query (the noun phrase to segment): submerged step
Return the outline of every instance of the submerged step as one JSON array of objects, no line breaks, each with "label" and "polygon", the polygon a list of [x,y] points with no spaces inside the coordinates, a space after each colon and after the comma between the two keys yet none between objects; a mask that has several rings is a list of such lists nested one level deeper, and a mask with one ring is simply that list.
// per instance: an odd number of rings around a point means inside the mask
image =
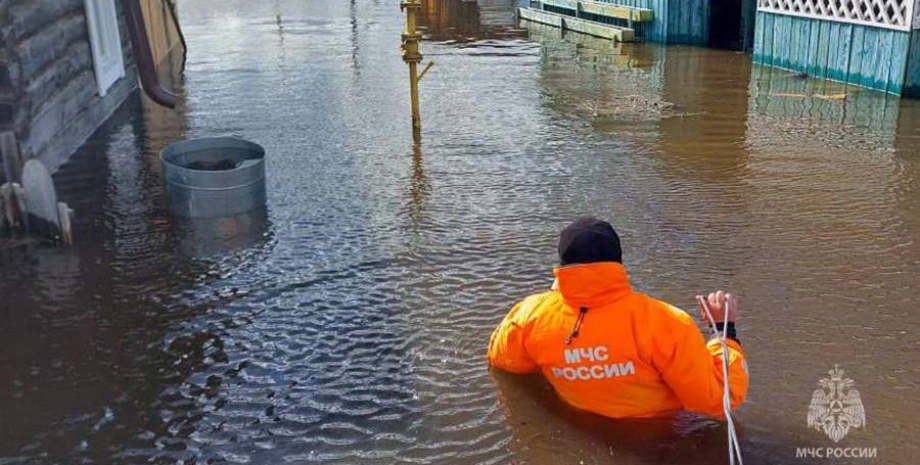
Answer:
[{"label": "submerged step", "polygon": [[652,9],[640,8],[600,2],[581,0],[542,0],[542,4],[558,8],[562,8],[570,10],[636,22],[649,22],[653,20],[654,16]]},{"label": "submerged step", "polygon": [[635,31],[629,28],[625,28],[555,13],[524,7],[519,7],[518,12],[519,18],[530,21],[548,25],[571,31],[622,42],[629,42],[635,40]]}]

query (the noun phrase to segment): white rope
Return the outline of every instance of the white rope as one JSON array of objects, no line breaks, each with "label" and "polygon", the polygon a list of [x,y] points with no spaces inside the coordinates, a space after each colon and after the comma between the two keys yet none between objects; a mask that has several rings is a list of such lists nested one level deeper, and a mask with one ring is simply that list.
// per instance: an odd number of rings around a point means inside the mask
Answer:
[{"label": "white rope", "polygon": [[729,307],[731,299],[726,299],[724,305],[724,316],[723,329],[720,333],[716,327],[716,323],[710,310],[708,303],[704,297],[698,295],[697,300],[700,307],[706,314],[708,321],[712,326],[712,331],[719,339],[722,346],[723,376],[723,408],[726,420],[728,435],[728,453],[730,461],[730,465],[735,465],[737,460],[737,465],[743,465],[741,450],[736,431],[732,415],[729,378],[729,364],[728,359],[730,354],[728,345],[726,341],[726,332],[729,322],[728,318],[730,311]]}]

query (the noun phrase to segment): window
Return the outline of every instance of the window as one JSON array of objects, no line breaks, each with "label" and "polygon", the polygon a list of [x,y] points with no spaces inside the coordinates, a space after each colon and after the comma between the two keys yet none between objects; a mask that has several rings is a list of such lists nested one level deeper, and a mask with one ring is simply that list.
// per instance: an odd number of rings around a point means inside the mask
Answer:
[{"label": "window", "polygon": [[109,88],[119,79],[125,76],[125,72],[122,51],[115,0],[85,0],[87,22],[96,79],[100,96],[105,96]]}]

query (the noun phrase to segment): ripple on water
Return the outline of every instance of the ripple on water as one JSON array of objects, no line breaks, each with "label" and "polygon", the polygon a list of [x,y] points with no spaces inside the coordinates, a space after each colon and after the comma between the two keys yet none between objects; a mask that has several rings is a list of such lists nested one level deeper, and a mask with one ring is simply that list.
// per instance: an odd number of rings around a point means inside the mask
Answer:
[{"label": "ripple on water", "polygon": [[[789,392],[811,393],[828,354],[872,363],[877,373],[858,373],[861,390],[873,403],[874,435],[902,440],[916,436],[904,417],[912,402],[897,395],[913,386],[908,369],[916,342],[902,332],[911,320],[917,271],[916,137],[864,117],[838,125],[841,102],[770,96],[757,76],[744,56],[699,49],[619,46],[482,22],[500,19],[495,9],[444,28],[425,20],[434,42],[424,42],[424,53],[438,62],[423,83],[424,140],[413,148],[405,125],[405,68],[396,53],[402,26],[394,2],[260,2],[179,2],[190,49],[183,111],[162,116],[129,103],[58,176],[64,197],[74,202],[84,246],[71,252],[42,250],[12,259],[2,296],[12,302],[0,348],[0,380],[12,387],[0,393],[0,410],[20,419],[0,441],[0,463],[508,463],[708,463],[724,453],[724,429],[714,422],[691,416],[644,422],[610,422],[564,408],[544,383],[490,373],[483,361],[488,334],[515,299],[551,284],[556,232],[575,215],[596,214],[612,220],[622,234],[627,264],[636,285],[683,306],[702,288],[736,286],[746,305],[745,341],[758,382],[741,416],[750,463],[787,463],[788,442],[810,442]],[[256,140],[268,148],[269,210],[260,218],[232,224],[183,224],[167,216],[155,153],[174,137],[231,133]],[[105,186],[103,194],[84,194],[87,184]],[[897,444],[885,444],[893,457],[906,457]]]}]

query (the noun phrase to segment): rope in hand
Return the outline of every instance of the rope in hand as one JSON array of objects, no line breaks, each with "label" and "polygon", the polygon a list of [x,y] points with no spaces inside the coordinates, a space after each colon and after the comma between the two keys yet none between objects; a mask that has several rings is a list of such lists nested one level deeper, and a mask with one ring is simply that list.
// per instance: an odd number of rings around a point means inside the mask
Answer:
[{"label": "rope in hand", "polygon": [[741,450],[736,431],[732,415],[730,391],[729,378],[729,348],[726,341],[726,333],[729,321],[728,318],[730,311],[729,306],[733,299],[729,298],[725,299],[723,312],[724,316],[723,328],[720,332],[716,326],[716,322],[710,310],[708,302],[703,296],[697,296],[697,302],[701,310],[705,313],[714,335],[719,338],[722,346],[723,376],[723,406],[728,432],[728,452],[730,465],[735,465],[737,460],[737,465],[743,465]]}]

